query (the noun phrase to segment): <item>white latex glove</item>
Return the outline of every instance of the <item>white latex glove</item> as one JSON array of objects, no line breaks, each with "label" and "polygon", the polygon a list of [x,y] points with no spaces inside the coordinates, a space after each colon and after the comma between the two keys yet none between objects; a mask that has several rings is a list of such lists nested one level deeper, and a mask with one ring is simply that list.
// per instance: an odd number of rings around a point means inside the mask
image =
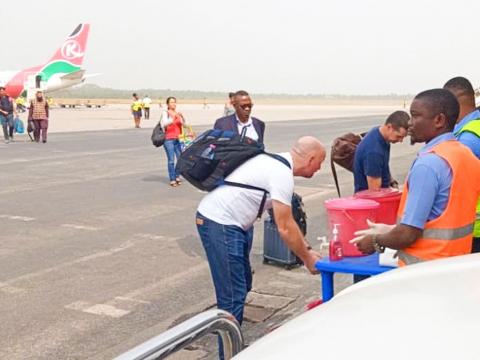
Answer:
[{"label": "white latex glove", "polygon": [[379,223],[374,223],[370,221],[367,218],[367,223],[369,227],[368,229],[360,230],[355,232],[354,234],[356,237],[351,240],[350,243],[354,243],[358,242],[364,238],[365,236],[372,235],[379,235],[387,233],[391,231],[396,225],[390,225]]}]

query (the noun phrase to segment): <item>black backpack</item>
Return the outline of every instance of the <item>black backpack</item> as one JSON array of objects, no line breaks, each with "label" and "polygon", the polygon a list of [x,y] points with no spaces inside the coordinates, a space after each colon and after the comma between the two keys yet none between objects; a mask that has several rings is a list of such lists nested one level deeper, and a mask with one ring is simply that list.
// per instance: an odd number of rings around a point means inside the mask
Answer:
[{"label": "black backpack", "polygon": [[306,213],[304,209],[304,205],[302,199],[302,197],[296,193],[293,193],[291,204],[292,212],[292,214],[302,233],[305,236],[307,232],[307,218]]},{"label": "black backpack", "polygon": [[[302,198],[299,194],[293,192],[291,203],[292,215],[295,221],[299,227],[303,235],[305,236],[307,232],[307,217]],[[274,214],[273,209],[269,209],[268,212],[272,222],[275,224]]]},{"label": "black backpack", "polygon": [[267,190],[254,186],[227,181],[224,179],[229,175],[238,167],[248,160],[258,155],[263,154],[273,157],[290,168],[289,162],[281,156],[265,152],[262,145],[252,139],[242,135],[238,135],[231,131],[226,131],[215,129],[211,129],[204,132],[185,148],[178,161],[176,167],[176,171],[183,176],[186,180],[197,188],[204,191],[213,191],[217,186],[226,185],[261,191],[264,193],[257,218],[261,217],[268,192]]}]

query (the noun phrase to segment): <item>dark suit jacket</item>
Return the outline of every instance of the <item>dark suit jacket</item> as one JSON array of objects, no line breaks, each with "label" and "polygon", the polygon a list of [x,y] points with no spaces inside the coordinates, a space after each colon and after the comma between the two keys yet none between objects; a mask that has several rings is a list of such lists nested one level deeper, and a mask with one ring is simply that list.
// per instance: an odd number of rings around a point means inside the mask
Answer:
[{"label": "dark suit jacket", "polygon": [[[232,131],[236,134],[239,134],[238,131],[236,116],[235,114],[217,119],[213,128],[225,131]],[[264,141],[265,123],[257,118],[252,117],[252,124],[256,131],[259,137],[258,142],[263,145]]]}]

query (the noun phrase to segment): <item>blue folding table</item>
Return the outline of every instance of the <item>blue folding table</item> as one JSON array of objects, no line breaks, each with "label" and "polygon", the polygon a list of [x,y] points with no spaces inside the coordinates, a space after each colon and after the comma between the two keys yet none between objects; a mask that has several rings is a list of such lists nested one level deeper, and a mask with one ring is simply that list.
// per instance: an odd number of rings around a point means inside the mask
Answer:
[{"label": "blue folding table", "polygon": [[377,252],[371,255],[358,257],[346,257],[341,260],[331,262],[328,256],[321,259],[315,265],[317,270],[320,272],[322,280],[322,292],[323,302],[329,301],[334,296],[334,280],[333,276],[335,272],[342,273],[350,273],[356,275],[369,276],[376,275],[396,268],[395,267],[385,266],[380,266],[378,260],[379,256]]}]

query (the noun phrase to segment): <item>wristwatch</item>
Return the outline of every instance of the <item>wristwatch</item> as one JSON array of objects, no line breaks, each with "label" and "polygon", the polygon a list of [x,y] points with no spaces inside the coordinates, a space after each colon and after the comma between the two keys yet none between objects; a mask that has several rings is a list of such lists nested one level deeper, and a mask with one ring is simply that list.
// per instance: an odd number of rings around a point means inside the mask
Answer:
[{"label": "wristwatch", "polygon": [[374,234],[372,240],[373,246],[376,252],[381,253],[383,253],[385,250],[385,246],[378,244],[377,239],[378,235],[376,234]]}]

